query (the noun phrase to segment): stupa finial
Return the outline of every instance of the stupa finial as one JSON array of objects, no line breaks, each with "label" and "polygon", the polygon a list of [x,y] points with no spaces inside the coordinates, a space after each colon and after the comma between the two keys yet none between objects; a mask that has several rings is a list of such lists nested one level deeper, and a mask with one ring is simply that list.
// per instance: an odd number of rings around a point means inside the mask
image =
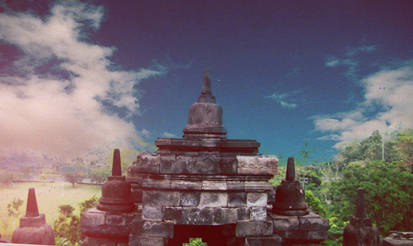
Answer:
[{"label": "stupa finial", "polygon": [[286,177],[286,181],[294,181],[295,179],[295,164],[294,159],[293,157],[289,157],[288,160],[287,164]]},{"label": "stupa finial", "polygon": [[121,164],[120,151],[119,149],[115,149],[114,151],[113,158],[112,175],[113,176],[122,176],[121,169]]},{"label": "stupa finial", "polygon": [[205,70],[203,80],[201,93],[204,94],[212,94],[211,87],[211,82],[209,76],[209,71],[207,70]]},{"label": "stupa finial", "polygon": [[28,194],[27,204],[26,213],[26,217],[35,217],[39,216],[39,214],[37,202],[35,192],[35,188],[30,188]]}]

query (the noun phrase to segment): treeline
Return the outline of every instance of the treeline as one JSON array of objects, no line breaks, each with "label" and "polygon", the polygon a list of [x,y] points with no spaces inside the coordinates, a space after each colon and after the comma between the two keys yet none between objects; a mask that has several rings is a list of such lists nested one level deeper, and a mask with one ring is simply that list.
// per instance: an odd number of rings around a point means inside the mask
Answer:
[{"label": "treeline", "polygon": [[[390,231],[413,231],[413,166],[413,130],[405,131],[396,131],[385,138],[377,131],[373,132],[371,136],[344,146],[334,160],[316,165],[297,166],[297,175],[306,190],[306,200],[313,211],[329,219],[330,224],[329,239],[325,245],[340,245],[342,238],[342,232],[354,212],[355,200],[358,188],[364,188],[368,214],[383,236],[387,236]],[[281,167],[276,177],[271,180],[276,186],[283,178],[285,167]]]}]

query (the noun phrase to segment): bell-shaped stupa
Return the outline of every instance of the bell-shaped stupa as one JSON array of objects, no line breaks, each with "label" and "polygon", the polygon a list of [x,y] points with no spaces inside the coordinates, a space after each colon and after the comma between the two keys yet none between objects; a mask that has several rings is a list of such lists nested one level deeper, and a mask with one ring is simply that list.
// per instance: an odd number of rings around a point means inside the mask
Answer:
[{"label": "bell-shaped stupa", "polygon": [[295,215],[299,216],[309,214],[308,207],[305,201],[305,193],[303,188],[297,179],[295,181],[295,165],[293,157],[289,157],[287,163],[286,178],[282,182],[276,189],[276,194],[275,201],[273,205],[273,212],[277,214],[286,215],[290,216]]},{"label": "bell-shaped stupa", "polygon": [[20,218],[20,226],[13,232],[12,239],[12,243],[27,244],[53,245],[55,244],[54,233],[50,225],[46,224],[45,215],[43,214],[39,214],[39,212],[34,188],[30,188],[28,194],[26,213],[26,215]]}]

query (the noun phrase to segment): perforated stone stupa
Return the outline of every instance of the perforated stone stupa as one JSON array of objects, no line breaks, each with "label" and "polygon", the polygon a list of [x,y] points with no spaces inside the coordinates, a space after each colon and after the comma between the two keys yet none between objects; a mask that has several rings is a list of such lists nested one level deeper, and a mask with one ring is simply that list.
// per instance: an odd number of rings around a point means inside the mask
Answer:
[{"label": "perforated stone stupa", "polygon": [[[86,236],[85,245],[130,245],[149,246],[180,245],[189,241],[190,237],[199,237],[210,246],[231,245],[281,245],[289,229],[298,235],[301,243],[319,242],[324,240],[329,223],[313,213],[303,216],[273,215],[271,211],[274,200],[274,188],[268,181],[277,171],[278,159],[274,156],[258,154],[259,142],[252,140],[227,139],[223,122],[223,110],[216,102],[211,90],[211,81],[206,73],[202,85],[201,94],[189,110],[188,121],[184,129],[182,138],[158,138],[155,143],[158,149],[155,153],[145,152],[137,156],[137,160],[128,168],[126,180],[131,186],[131,196],[136,208],[132,211],[125,211],[97,208],[92,208],[82,215],[82,232]],[[291,227],[286,228],[286,219]]]}]

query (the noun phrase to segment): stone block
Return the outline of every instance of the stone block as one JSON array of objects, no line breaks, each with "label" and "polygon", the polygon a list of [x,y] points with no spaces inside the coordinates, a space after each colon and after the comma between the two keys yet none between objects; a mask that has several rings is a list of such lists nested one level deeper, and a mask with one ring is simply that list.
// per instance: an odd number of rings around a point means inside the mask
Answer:
[{"label": "stone block", "polygon": [[96,209],[98,208],[92,207],[94,208],[91,208],[81,214],[81,227],[97,227],[105,224],[105,218],[106,212]]},{"label": "stone block", "polygon": [[308,231],[307,234],[307,239],[311,241],[322,241],[327,239],[328,237],[328,231],[326,230],[317,230],[313,231]]},{"label": "stone block", "polygon": [[265,221],[267,218],[267,212],[266,207],[251,207],[250,218],[250,220],[255,221]]},{"label": "stone block", "polygon": [[148,236],[167,238],[173,238],[173,223],[169,222],[152,221],[138,220],[132,224],[131,232],[129,233],[138,234],[144,234]]},{"label": "stone block", "polygon": [[198,206],[200,202],[200,198],[201,192],[182,192],[181,194],[181,198],[180,205],[186,207],[196,207]]},{"label": "stone block", "polygon": [[182,224],[201,225],[211,225],[213,224],[213,220],[215,209],[216,208],[183,208],[182,211],[182,215],[180,220],[178,223]]},{"label": "stone block", "polygon": [[201,194],[200,203],[199,205],[201,208],[206,207],[227,207],[228,203],[228,194],[223,192],[202,192]]},{"label": "stone block", "polygon": [[142,201],[142,190],[138,189],[136,189],[132,188],[131,191],[131,196],[134,203],[141,203]]},{"label": "stone block", "polygon": [[240,207],[242,208],[237,208],[238,220],[239,221],[249,221],[250,219],[250,208],[244,207]]},{"label": "stone block", "polygon": [[121,214],[111,214],[109,213],[106,215],[105,222],[108,225],[113,225],[126,226],[126,221],[125,217]]},{"label": "stone block", "polygon": [[203,181],[202,182],[202,190],[227,190],[227,185],[226,181],[213,181],[205,180]]},{"label": "stone block", "polygon": [[180,223],[182,216],[182,214],[183,208],[179,207],[165,207],[163,211],[163,219],[166,221],[171,221],[176,223]]},{"label": "stone block", "polygon": [[269,237],[249,237],[245,238],[245,246],[281,246],[282,244],[282,238],[277,235],[273,235]]},{"label": "stone block", "polygon": [[202,181],[194,181],[176,180],[171,180],[170,187],[174,190],[201,190],[202,188]]},{"label": "stone block", "polygon": [[232,191],[244,191],[245,187],[245,183],[242,181],[227,181],[227,190]]},{"label": "stone block", "polygon": [[145,152],[137,156],[137,159],[129,169],[128,167],[128,172],[129,174],[130,172],[133,177],[133,173],[137,172],[144,173],[159,173],[160,165],[160,156],[153,153]]},{"label": "stone block", "polygon": [[250,193],[247,193],[247,206],[249,207],[266,206],[267,204],[267,200],[268,196],[267,193],[261,193],[254,192]]},{"label": "stone block", "polygon": [[224,157],[226,158],[222,158],[220,162],[220,166],[221,168],[222,174],[231,175],[235,174],[237,173],[237,169],[238,165],[236,158],[230,157]]},{"label": "stone block", "polygon": [[247,205],[247,200],[246,202],[247,197],[247,193],[243,192],[232,192],[228,193],[228,207],[243,207]]},{"label": "stone block", "polygon": [[230,224],[235,224],[238,220],[238,212],[236,208],[216,208],[214,212],[213,220],[213,224],[215,225]]},{"label": "stone block", "polygon": [[273,230],[273,226],[272,221],[241,221],[237,223],[236,228],[236,236],[239,237],[262,236],[268,236],[272,235]]},{"label": "stone block", "polygon": [[300,226],[300,224],[299,220],[297,216],[288,216],[276,215],[272,214],[271,216],[273,221],[274,233],[277,234],[278,234],[285,231],[289,231],[298,230]]},{"label": "stone block", "polygon": [[117,246],[118,244],[118,242],[117,241],[106,238],[99,238],[91,237],[87,237],[86,245],[89,246]]},{"label": "stone block", "polygon": [[180,192],[174,191],[160,191],[148,190],[144,190],[143,193],[143,204],[145,205],[150,204],[148,205],[163,206],[179,206],[180,202]]},{"label": "stone block", "polygon": [[154,237],[147,235],[141,235],[131,234],[129,237],[129,245],[140,246],[165,246],[166,244],[164,238],[158,237]]},{"label": "stone block", "polygon": [[158,179],[144,178],[142,181],[141,187],[144,188],[148,188],[165,189],[170,189],[171,187],[171,181],[166,179]]},{"label": "stone block", "polygon": [[215,156],[205,155],[206,156],[202,156],[194,158],[194,161],[187,162],[187,167],[188,173],[193,174],[220,174],[222,173],[220,165],[220,158]]},{"label": "stone block", "polygon": [[329,228],[328,219],[325,219],[316,214],[312,212],[311,211],[308,215],[300,216],[298,217],[300,225],[300,229],[302,230],[321,231],[327,231]]},{"label": "stone block", "polygon": [[277,170],[278,160],[275,156],[271,156],[265,155],[263,156],[237,156],[238,168],[238,174],[262,175],[272,175],[276,174]]},{"label": "stone block", "polygon": [[181,166],[181,169],[175,165],[175,160],[176,160],[174,155],[169,155],[163,156],[163,154],[160,158],[160,173],[164,173],[168,174],[175,173],[179,173],[183,171]]},{"label": "stone block", "polygon": [[162,220],[163,216],[162,206],[160,205],[143,204],[142,213],[143,218],[146,219],[158,220]]},{"label": "stone block", "polygon": [[274,187],[269,182],[265,181],[246,181],[245,184],[245,191],[252,192],[269,192]]}]

